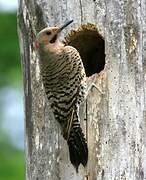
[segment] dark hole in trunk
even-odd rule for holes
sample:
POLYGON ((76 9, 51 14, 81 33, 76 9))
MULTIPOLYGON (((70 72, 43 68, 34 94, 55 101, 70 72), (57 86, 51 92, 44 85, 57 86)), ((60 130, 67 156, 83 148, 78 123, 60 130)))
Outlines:
POLYGON ((105 64, 105 43, 103 38, 99 33, 95 26, 96 25, 88 24, 87 25, 83 25, 83 29, 82 27, 75 31, 72 31, 68 37, 66 37, 66 41, 65 43, 74 47, 79 51, 81 57, 85 68, 86 74, 88 77, 96 73, 100 73, 104 68, 105 64))

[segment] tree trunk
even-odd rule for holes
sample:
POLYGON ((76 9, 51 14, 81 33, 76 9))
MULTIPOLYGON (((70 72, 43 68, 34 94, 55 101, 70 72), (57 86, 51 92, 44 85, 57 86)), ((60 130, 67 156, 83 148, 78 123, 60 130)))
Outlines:
POLYGON ((146 103, 146 84, 145 80, 146 74, 146 0, 141 0, 137 1, 133 0, 111 0, 53 0, 21 0, 19 6, 18 18, 20 43, 24 81, 25 107, 25 125, 26 129, 25 133, 26 151, 26 179, 29 180, 93 180, 142 180, 146 179, 146 103), (36 34, 47 25, 51 26, 63 24, 68 19, 74 19, 74 24, 65 30, 63 36, 70 30, 88 22, 96 25, 103 36, 105 40, 105 44, 106 64, 104 70, 96 76, 96 88, 93 86, 88 96, 86 103, 81 109, 81 121, 87 138, 89 150, 89 158, 87 168, 80 167, 78 175, 75 171, 70 162, 69 157, 68 148, 60 132, 60 127, 54 119, 53 115, 49 107, 44 91, 39 71, 38 59, 33 45, 36 34), (83 120, 87 117, 87 121, 83 120))

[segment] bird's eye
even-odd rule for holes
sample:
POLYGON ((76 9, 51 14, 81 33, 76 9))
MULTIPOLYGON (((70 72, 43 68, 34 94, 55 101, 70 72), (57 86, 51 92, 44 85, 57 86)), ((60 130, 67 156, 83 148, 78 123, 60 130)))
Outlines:
POLYGON ((51 35, 51 32, 49 31, 46 32, 47 35, 51 35))

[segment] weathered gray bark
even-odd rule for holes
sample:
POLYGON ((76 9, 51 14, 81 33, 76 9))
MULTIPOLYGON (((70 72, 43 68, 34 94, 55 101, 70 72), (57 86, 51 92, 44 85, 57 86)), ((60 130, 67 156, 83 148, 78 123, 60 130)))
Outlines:
MULTIPOLYGON (((26 180, 81 180, 85 179, 85 175, 88 175, 88 179, 93 180, 97 179, 112 180, 142 180, 146 179, 146 90, 146 0, 96 0, 94 1, 88 0, 21 0, 19 7, 19 31, 24 79, 26 126, 26 180), (89 161, 86 171, 81 167, 77 176, 69 160, 67 145, 60 134, 60 130, 50 111, 45 96, 39 72, 38 60, 35 52, 33 48, 33 44, 36 32, 43 28, 46 22, 49 26, 60 25, 67 19, 74 19, 74 24, 66 30, 80 26, 81 23, 95 23, 105 39, 106 64, 104 70, 98 75, 96 84, 100 91, 93 87, 87 99, 87 122, 88 126, 87 129, 89 149, 89 161)), ((86 125, 83 113, 80 113, 84 128, 86 125)), ((84 112, 84 107, 82 107, 82 112, 84 112)))

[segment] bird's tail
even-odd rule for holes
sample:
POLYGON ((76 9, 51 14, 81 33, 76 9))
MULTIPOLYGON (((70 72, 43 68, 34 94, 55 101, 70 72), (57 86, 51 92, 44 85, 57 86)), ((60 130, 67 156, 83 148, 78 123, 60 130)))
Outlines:
POLYGON ((65 128, 65 131, 62 132, 64 132, 63 135, 67 142, 69 147, 70 160, 73 165, 78 173, 78 168, 81 163, 84 167, 87 165, 88 157, 88 150, 87 143, 81 128, 80 125, 78 113, 78 109, 75 107, 71 109, 70 114, 68 118, 68 119, 67 123, 63 129, 65 128))
POLYGON ((84 167, 87 165, 88 157, 88 149, 86 141, 84 137, 84 135, 80 126, 77 126, 79 127, 72 128, 69 135, 67 142, 69 147, 70 160, 73 165, 76 169, 77 173, 78 172, 78 168, 81 163, 84 167))

